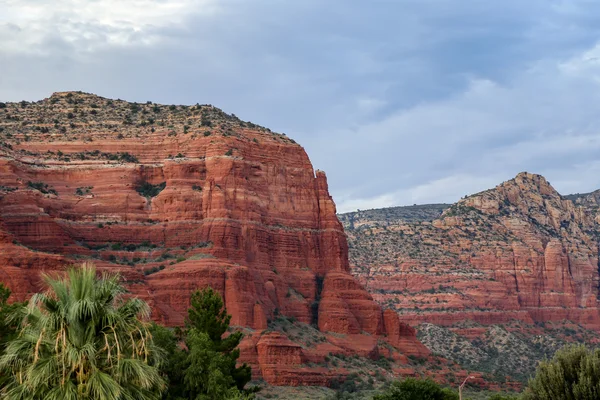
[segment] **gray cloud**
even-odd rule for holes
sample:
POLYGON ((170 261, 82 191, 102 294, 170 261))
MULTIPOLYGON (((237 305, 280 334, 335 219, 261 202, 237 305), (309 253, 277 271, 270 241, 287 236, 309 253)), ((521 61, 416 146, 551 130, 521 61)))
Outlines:
POLYGON ((82 90, 135 101, 150 100, 165 103, 212 103, 236 115, 290 135, 305 146, 316 168, 327 170, 333 196, 341 210, 438 201, 454 201, 463 195, 490 187, 524 170, 545 174, 563 193, 600 188, 597 157, 600 135, 595 107, 598 103, 600 3, 583 0, 515 0, 483 2, 476 0, 331 1, 227 0, 145 0, 89 2, 81 0, 58 0, 54 2, 0 2, 0 7, 8 11, 0 15, 0 100, 37 100, 60 90, 82 90))

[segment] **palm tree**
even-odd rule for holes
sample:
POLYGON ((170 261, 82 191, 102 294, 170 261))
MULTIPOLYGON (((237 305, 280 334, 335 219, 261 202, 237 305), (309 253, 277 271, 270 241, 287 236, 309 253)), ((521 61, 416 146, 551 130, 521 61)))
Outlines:
POLYGON ((134 400, 159 399, 165 385, 156 367, 160 359, 160 350, 154 346, 148 327, 149 306, 144 302, 136 298, 123 299, 125 290, 121 284, 119 276, 104 274, 99 278, 93 265, 84 263, 80 268, 70 268, 64 277, 59 278, 43 277, 50 289, 45 293, 36 294, 20 312, 22 320, 17 338, 10 342, 0 360, 0 367, 8 377, 8 382, 0 391, 1 398, 25 400, 51 400, 74 399, 104 400, 121 399, 134 400))

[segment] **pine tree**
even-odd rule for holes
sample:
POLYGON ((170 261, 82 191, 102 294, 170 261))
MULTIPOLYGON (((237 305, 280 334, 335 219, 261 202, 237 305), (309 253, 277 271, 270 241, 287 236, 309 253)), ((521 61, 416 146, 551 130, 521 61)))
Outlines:
POLYGON ((169 400, 189 399, 196 400, 224 400, 250 398, 252 390, 244 390, 245 385, 251 380, 251 368, 245 364, 236 368, 239 351, 238 346, 242 338, 242 332, 235 332, 224 338, 229 327, 231 316, 227 314, 222 297, 210 287, 192 294, 185 330, 179 334, 158 326, 154 327, 153 333, 158 343, 162 345, 170 356, 162 373, 169 379, 169 390, 165 398, 169 400), (184 343, 183 349, 175 344, 180 338, 184 343))
POLYGON ((230 370, 230 374, 234 379, 238 389, 242 390, 247 383, 251 380, 251 368, 245 364, 237 368, 235 367, 236 361, 239 357, 239 349, 236 349, 244 335, 240 332, 233 332, 228 337, 222 338, 228 329, 230 324, 231 316, 227 314, 223 301, 219 293, 209 287, 201 291, 196 291, 191 298, 191 307, 188 311, 188 319, 186 323, 187 327, 208 335, 210 339, 213 343, 216 351, 220 352, 227 355, 231 365, 230 370))

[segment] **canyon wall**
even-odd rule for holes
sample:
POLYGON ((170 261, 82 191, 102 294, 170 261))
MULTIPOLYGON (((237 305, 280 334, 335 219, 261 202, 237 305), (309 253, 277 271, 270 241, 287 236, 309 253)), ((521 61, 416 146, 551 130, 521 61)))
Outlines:
POLYGON ((21 300, 44 288, 39 274, 63 270, 67 265, 92 260, 99 269, 121 273, 131 292, 151 304, 154 319, 172 327, 183 323, 191 292, 209 285, 222 294, 234 325, 248 330, 242 358, 252 363, 254 371, 273 384, 328 384, 330 378, 344 371, 325 373, 320 369, 306 368, 306 361, 320 361, 329 353, 357 354, 377 358, 383 340, 402 352, 426 356, 429 352, 417 341, 413 330, 382 310, 349 272, 347 241, 328 190, 325 173, 314 170, 303 148, 287 137, 229 115, 212 106, 165 106, 149 103, 139 104, 68 91, 34 103, 9 103, 0 108, 0 280, 10 287, 14 299, 21 300), (326 332, 327 353, 265 331, 270 323, 282 315, 326 332))
POLYGON ((572 200, 562 196, 541 176, 522 172, 517 177, 494 188, 465 198, 447 208, 438 216, 413 220, 388 218, 369 218, 367 213, 356 213, 340 216, 349 234, 351 264, 355 265, 352 271, 379 303, 400 313, 401 320, 414 325, 424 322, 447 326, 466 321, 472 321, 484 325, 508 323, 515 320, 530 324, 569 321, 591 330, 600 331, 598 253, 597 195, 591 194, 572 200))

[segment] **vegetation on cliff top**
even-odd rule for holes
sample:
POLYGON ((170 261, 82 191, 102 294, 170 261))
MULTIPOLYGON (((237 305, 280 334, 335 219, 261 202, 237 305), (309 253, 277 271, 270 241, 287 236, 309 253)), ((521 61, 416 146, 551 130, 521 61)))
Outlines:
MULTIPOLYGON (((282 134, 272 132, 268 129, 248 121, 243 121, 233 114, 228 114, 211 105, 162 105, 151 102, 139 103, 109 99, 92 94, 80 92, 59 92, 44 100, 32 102, 1 103, 0 114, 0 147, 12 149, 24 142, 36 141, 53 142, 83 141, 92 147, 97 140, 142 140, 145 136, 162 133, 166 137, 181 137, 202 138, 217 133, 224 137, 236 137, 248 140, 245 136, 245 130, 251 130, 274 140, 295 144, 293 140, 282 134)), ((43 158, 57 158, 66 162, 94 158, 89 151, 59 154, 20 150, 22 154, 43 158)), ((139 162, 135 154, 125 154, 109 155, 100 158, 125 162, 139 162)))

